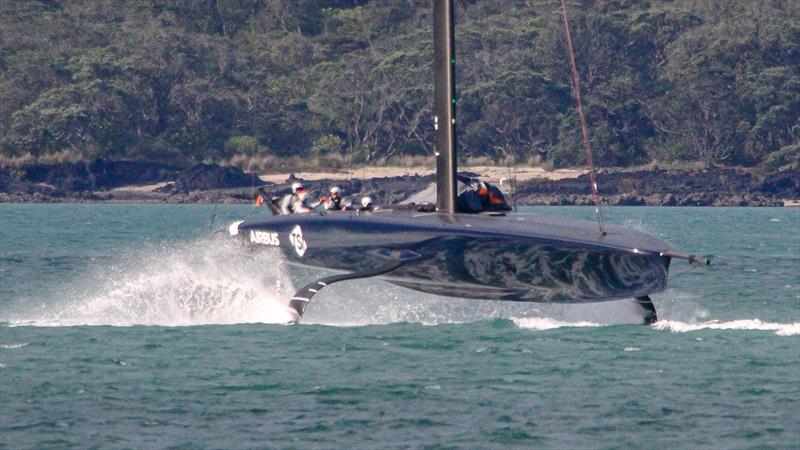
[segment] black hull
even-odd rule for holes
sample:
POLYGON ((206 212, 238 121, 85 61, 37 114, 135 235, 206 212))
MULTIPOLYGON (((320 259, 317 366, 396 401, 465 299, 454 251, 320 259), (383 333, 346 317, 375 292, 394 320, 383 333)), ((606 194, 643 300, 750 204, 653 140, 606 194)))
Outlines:
POLYGON ((556 303, 574 303, 597 302, 644 296, 665 290, 670 259, 660 254, 671 249, 669 245, 648 235, 616 227, 609 227, 607 236, 602 236, 594 223, 542 218, 521 214, 499 217, 384 210, 373 214, 343 213, 279 216, 241 223, 238 227, 239 235, 255 247, 280 247, 289 263, 342 272, 366 272, 393 260, 402 261, 401 266, 379 277, 406 288, 445 296, 495 300, 556 303))

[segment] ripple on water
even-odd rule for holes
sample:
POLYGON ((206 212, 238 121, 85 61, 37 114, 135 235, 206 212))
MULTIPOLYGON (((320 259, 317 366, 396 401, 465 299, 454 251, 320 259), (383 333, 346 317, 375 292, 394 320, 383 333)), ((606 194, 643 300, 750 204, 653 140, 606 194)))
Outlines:
POLYGON ((29 345, 29 343, 25 342, 8 342, 10 343, 6 343, 0 344, 0 348, 5 349, 19 349, 25 347, 29 345))

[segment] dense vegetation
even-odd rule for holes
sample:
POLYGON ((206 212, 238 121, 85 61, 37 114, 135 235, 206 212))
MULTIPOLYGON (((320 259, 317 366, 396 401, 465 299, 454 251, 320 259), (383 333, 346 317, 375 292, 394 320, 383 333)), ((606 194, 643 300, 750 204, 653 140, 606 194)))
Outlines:
MULTIPOLYGON (((3 157, 146 160, 181 164, 202 161, 270 160, 295 156, 331 164, 339 162, 378 163, 403 155, 429 155, 433 152, 430 0, 154 0, 103 2, 92 0, 0 1, 0 149, 3 157)), ((595 159, 603 165, 627 165, 658 161, 698 161, 727 164, 790 163, 800 155, 800 1, 786 0, 570 0, 571 19, 595 159)), ((562 28, 556 0, 462 0, 457 3, 461 143, 464 155, 510 161, 543 161, 559 166, 581 164, 580 133, 570 91, 562 28)))

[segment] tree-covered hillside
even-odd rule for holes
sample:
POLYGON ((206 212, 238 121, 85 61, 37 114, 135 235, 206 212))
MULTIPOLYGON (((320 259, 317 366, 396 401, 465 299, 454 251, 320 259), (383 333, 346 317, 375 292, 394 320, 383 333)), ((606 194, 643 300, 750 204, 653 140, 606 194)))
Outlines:
MULTIPOLYGON (((0 143, 3 156, 130 159, 183 163, 230 160, 238 156, 318 158, 322 161, 345 160, 378 164, 395 155, 432 155, 432 41, 430 0, 151 0, 120 1, 66 0, 0 0, 0 143)), ((752 165, 765 161, 792 162, 800 151, 800 2, 794 0, 570 0, 570 15, 594 153, 600 165, 628 165, 656 161, 692 161, 752 165)), ((460 139, 464 156, 487 156, 496 160, 546 160, 557 166, 581 164, 580 132, 572 98, 557 0, 464 0, 457 2, 459 111, 460 139)))

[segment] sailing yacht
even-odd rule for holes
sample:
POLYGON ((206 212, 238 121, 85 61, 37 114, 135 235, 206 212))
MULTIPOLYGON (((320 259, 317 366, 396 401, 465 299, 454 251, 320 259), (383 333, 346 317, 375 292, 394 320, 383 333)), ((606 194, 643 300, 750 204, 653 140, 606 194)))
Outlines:
POLYGON ((658 317, 650 295, 666 290, 671 260, 678 258, 694 263, 709 261, 676 251, 670 244, 650 235, 616 226, 597 227, 597 223, 509 212, 467 213, 459 211, 457 197, 457 168, 454 0, 433 0, 435 101, 434 108, 437 172, 435 204, 408 204, 381 207, 374 211, 328 211, 305 214, 277 215, 232 223, 227 231, 254 247, 278 248, 282 251, 288 264, 321 269, 337 273, 309 284, 299 290, 289 302, 299 321, 313 296, 330 284, 347 280, 375 277, 409 289, 445 296, 474 299, 548 303, 597 303, 629 298, 635 299, 642 308, 644 323, 653 323, 658 317))

